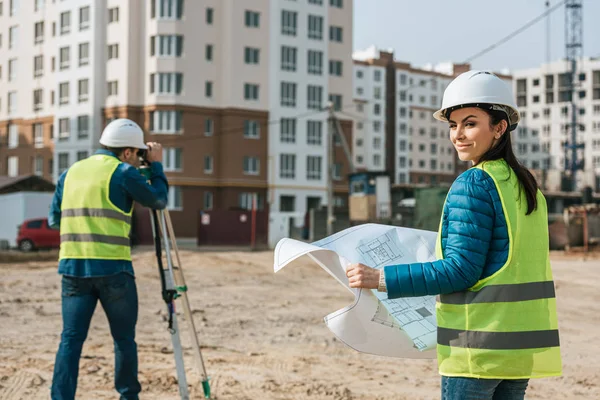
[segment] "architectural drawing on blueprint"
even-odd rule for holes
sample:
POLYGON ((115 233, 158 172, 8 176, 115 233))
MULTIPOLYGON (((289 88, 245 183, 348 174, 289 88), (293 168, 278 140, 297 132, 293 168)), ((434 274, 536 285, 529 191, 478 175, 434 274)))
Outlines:
POLYGON ((430 346, 436 342, 437 338, 437 332, 435 314, 435 302, 430 299, 421 297, 417 298, 404 298, 389 300, 380 300, 377 311, 371 321, 387 326, 396 327, 404 331, 415 343, 415 347, 421 350, 430 346), (393 321, 389 320, 391 315, 393 321))
POLYGON ((386 265, 390 265, 394 260, 404 256, 400 250, 398 245, 394 243, 392 235, 397 235, 396 231, 390 230, 390 231, 372 240, 360 245, 357 249, 365 261, 365 264, 373 268, 381 268, 386 265))

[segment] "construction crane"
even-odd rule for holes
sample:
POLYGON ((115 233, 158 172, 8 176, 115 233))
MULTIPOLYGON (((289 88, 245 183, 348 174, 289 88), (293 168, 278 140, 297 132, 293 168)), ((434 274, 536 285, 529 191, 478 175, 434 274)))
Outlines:
POLYGON ((578 143, 578 133, 580 129, 578 122, 578 108, 576 102, 578 96, 577 89, 579 88, 578 63, 583 59, 583 27, 582 0, 565 0, 565 41, 566 59, 568 64, 569 70, 567 74, 568 91, 570 96, 571 120, 569 126, 571 135, 570 140, 566 141, 564 146, 565 154, 565 172, 570 171, 570 191, 577 191, 577 179, 576 181, 577 170, 584 168, 584 158, 578 159, 578 150, 584 148, 584 143, 578 143))

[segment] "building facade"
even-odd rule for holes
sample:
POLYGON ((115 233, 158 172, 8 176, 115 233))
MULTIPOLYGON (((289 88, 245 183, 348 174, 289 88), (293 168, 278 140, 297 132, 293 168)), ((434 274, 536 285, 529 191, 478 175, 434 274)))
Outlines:
MULTIPOLYGON (((564 143, 570 144, 572 140, 571 126, 573 110, 571 104, 572 92, 568 89, 570 67, 566 61, 560 60, 534 68, 514 71, 514 90, 517 97, 517 102, 523 118, 515 137, 516 154, 528 168, 535 171, 539 179, 547 189, 555 191, 570 191, 564 179, 566 169, 570 169, 571 150, 565 148, 564 143)), ((584 146, 577 151, 578 161, 582 163, 576 175, 577 189, 582 190, 586 185, 600 192, 600 59, 585 58, 578 65, 578 72, 575 78, 575 109, 578 128, 577 135, 577 143, 584 146)))
MULTIPOLYGON (((31 1, 0 0, 0 90, 0 174, 12 176, 35 173, 54 180, 74 162, 95 152, 103 127, 112 119, 124 117, 138 122, 147 134, 147 141, 160 141, 164 147, 164 167, 170 182, 169 205, 178 236, 195 237, 200 210, 250 208, 256 195, 258 208, 297 213, 327 202, 327 174, 331 165, 339 179, 335 179, 336 203, 342 206, 347 189, 345 174, 350 170, 341 149, 336 147, 334 162, 330 161, 326 149, 328 131, 326 105, 331 100, 339 111, 352 102, 352 0, 245 0, 242 8, 237 0, 99 0, 31 1)), ((351 141, 353 125, 349 120, 342 121, 344 134, 351 141)))

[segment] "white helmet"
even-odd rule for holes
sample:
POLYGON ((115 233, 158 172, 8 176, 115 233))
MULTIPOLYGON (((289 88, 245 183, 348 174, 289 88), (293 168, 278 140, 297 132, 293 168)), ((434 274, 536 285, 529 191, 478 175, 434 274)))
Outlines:
POLYGON ((517 108, 512 91, 509 85, 492 73, 485 71, 472 70, 461 74, 457 77, 449 84, 444 93, 441 109, 433 114, 434 118, 441 121, 448 121, 449 111, 463 107, 481 107, 493 110, 503 111, 507 114, 509 122, 509 131, 515 130, 520 120, 520 114, 517 108))
POLYGON ((113 121, 108 124, 103 131, 99 143, 105 146, 113 148, 125 148, 129 147, 139 149, 146 149, 148 148, 144 142, 144 133, 138 124, 128 119, 121 118, 113 121))

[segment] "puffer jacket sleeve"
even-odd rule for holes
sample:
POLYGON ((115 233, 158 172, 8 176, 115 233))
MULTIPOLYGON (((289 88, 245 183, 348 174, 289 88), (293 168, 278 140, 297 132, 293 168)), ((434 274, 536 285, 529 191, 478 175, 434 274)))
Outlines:
POLYGON ((477 168, 471 168, 459 176, 450 188, 444 208, 442 225, 445 232, 442 243, 444 258, 434 262, 386 266, 384 269, 388 298, 393 298, 445 294, 464 290, 474 285, 480 278, 484 269, 493 231, 495 214, 493 201, 489 191, 497 189, 492 185, 486 185, 486 181, 492 181, 487 173, 477 168))

